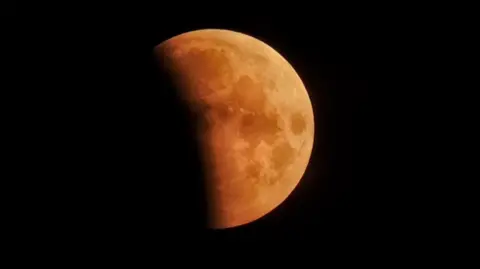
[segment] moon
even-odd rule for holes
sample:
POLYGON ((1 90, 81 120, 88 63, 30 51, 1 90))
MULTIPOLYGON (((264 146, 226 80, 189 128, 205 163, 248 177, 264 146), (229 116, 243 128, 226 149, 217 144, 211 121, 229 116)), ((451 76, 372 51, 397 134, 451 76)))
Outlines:
POLYGON ((314 114, 308 93, 300 77, 284 57, 267 44, 251 36, 234 31, 217 29, 205 29, 184 33, 169 39, 156 46, 154 51, 185 102, 198 119, 197 128, 203 156, 206 161, 206 185, 208 189, 209 227, 218 229, 234 227, 255 221, 270 212, 285 200, 301 180, 309 162, 314 140, 314 114))

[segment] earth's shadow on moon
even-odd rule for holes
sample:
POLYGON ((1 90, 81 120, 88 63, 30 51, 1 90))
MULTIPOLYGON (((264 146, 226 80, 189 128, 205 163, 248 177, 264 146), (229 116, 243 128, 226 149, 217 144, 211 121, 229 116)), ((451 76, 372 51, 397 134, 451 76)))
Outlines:
POLYGON ((167 207, 169 212, 163 212, 163 222, 169 222, 172 218, 176 220, 167 227, 174 229, 179 229, 183 233, 190 234, 205 231, 208 226, 209 220, 207 208, 207 191, 205 183, 205 167, 209 167, 202 157, 196 127, 198 122, 182 99, 181 95, 158 58, 155 58, 152 51, 152 73, 153 84, 158 90, 160 96, 159 103, 162 122, 155 122, 159 127, 156 131, 165 143, 161 155, 167 161, 161 165, 169 172, 165 176, 164 180, 169 181, 160 183, 161 191, 160 195, 168 197, 162 207, 167 207))

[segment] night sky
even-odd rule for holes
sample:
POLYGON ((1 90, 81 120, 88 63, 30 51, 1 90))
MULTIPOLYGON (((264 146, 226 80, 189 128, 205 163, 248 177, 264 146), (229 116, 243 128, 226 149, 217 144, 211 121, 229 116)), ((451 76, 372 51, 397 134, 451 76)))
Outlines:
POLYGON ((30 67, 56 71, 50 88, 58 89, 51 97, 58 109, 50 113, 59 119, 61 130, 54 138, 64 141, 60 156, 75 156, 62 159, 65 179, 71 183, 64 197, 77 197, 67 211, 76 217, 78 229, 70 230, 79 237, 90 236, 95 240, 152 244, 169 238, 226 240, 231 239, 318 238, 340 239, 375 232, 387 211, 397 172, 388 166, 393 160, 384 154, 398 146, 387 134, 392 121, 388 114, 393 92, 398 92, 399 80, 393 80, 395 61, 402 57, 398 44, 405 41, 390 38, 399 30, 387 12, 380 14, 366 7, 332 7, 312 4, 312 6, 282 7, 275 11, 265 12, 215 6, 211 7, 133 6, 69 7, 41 24, 31 24, 38 34, 32 37, 46 53, 44 66, 36 62, 30 67), (175 98, 173 90, 158 72, 152 52, 154 46, 169 38, 184 32, 205 28, 222 28, 242 32, 266 42, 286 58, 301 77, 311 97, 315 115, 315 141, 311 160, 303 179, 288 199, 275 210, 256 222, 237 228, 221 231, 205 230, 204 203, 200 186, 201 170, 192 136, 191 122, 175 98), (56 55, 54 62, 48 55, 56 55))

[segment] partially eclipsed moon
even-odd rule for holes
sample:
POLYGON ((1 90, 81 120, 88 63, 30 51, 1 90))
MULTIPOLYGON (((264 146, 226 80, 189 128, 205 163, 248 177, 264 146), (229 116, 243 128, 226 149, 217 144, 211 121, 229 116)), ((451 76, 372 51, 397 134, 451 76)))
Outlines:
POLYGON ((301 179, 309 162, 314 138, 314 123, 312 106, 307 92, 300 78, 290 64, 271 47, 259 40, 241 33, 225 30, 208 29, 185 33, 172 38, 162 43, 155 48, 156 55, 162 59, 189 106, 201 120, 198 126, 201 138, 204 157, 209 162, 207 181, 211 228, 228 228, 248 223, 265 215, 285 200, 301 179))

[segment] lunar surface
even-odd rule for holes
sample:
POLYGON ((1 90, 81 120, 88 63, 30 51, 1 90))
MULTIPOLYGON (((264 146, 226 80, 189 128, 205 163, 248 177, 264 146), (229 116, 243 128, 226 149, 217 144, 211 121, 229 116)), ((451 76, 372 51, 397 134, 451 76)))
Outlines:
POLYGON ((186 102, 198 119, 199 139, 204 157, 208 164, 205 177, 207 182, 210 219, 210 228, 228 228, 248 223, 260 218, 275 208, 286 199, 300 181, 309 162, 314 138, 314 116, 309 96, 300 78, 290 64, 275 50, 263 42, 248 35, 228 30, 208 29, 184 33, 169 39, 155 47, 155 54, 161 61, 186 102))

